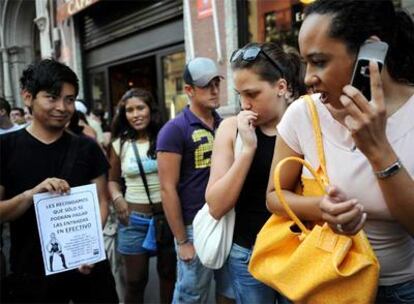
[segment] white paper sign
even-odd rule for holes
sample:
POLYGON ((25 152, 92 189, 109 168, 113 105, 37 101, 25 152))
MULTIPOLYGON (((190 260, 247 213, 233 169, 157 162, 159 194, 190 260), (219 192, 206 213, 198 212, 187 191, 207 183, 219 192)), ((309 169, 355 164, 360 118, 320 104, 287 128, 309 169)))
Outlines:
POLYGON ((71 188, 70 194, 61 195, 46 193, 37 194, 33 197, 40 239, 45 270, 46 275, 58 273, 76 268, 83 264, 92 264, 100 261, 106 259, 98 197, 95 183, 94 184, 71 188))

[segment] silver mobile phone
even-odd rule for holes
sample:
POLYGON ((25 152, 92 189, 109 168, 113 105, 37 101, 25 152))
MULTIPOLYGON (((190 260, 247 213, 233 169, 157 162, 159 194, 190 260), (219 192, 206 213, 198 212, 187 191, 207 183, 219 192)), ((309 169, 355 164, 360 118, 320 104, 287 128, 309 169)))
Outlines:
POLYGON ((354 68, 351 84, 362 92, 362 93, 370 102, 371 98, 370 80, 369 67, 369 60, 375 60, 378 64, 380 72, 383 66, 388 48, 388 44, 384 42, 380 41, 371 41, 363 44, 360 48, 354 68))

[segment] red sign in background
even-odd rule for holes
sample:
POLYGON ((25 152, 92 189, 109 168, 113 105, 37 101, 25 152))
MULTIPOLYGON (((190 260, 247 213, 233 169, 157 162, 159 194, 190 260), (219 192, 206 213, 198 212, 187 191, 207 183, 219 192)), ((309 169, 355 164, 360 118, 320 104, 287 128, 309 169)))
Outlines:
POLYGON ((212 0, 197 0, 197 10, 198 14, 197 15, 199 19, 205 18, 211 16, 212 14, 212 0))

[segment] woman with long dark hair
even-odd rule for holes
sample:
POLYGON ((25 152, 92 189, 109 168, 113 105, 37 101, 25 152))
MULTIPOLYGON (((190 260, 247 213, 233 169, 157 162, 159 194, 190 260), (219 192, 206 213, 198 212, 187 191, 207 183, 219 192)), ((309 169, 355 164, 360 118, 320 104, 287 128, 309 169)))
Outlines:
MULTIPOLYGON (((118 105, 118 110, 112 125, 112 135, 113 141, 109 153, 111 167, 109 177, 109 191, 120 222, 118 233, 118 244, 117 249, 122 255, 124 259, 126 278, 126 286, 125 303, 142 303, 148 278, 149 257, 154 253, 143 247, 144 240, 149 228, 149 223, 154 213, 162 210, 161 198, 155 149, 156 139, 160 127, 160 123, 157 108, 151 93, 142 89, 132 88, 123 95, 118 105), (149 193, 147 193, 143 178, 143 173, 146 177, 149 193), (138 156, 141 160, 143 172, 139 171, 138 156)), ((169 246, 158 244, 156 252, 157 258, 157 267, 160 280, 160 299, 162 303, 171 303, 175 279, 175 255, 173 242, 169 246)))

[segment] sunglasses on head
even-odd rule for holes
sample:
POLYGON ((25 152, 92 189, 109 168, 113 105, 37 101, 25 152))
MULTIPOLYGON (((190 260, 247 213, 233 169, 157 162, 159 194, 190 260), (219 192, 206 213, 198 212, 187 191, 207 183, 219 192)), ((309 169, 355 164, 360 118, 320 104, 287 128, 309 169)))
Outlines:
POLYGON ((257 46, 250 46, 250 47, 239 49, 234 51, 230 59, 230 62, 233 62, 237 60, 242 56, 242 60, 249 62, 252 62, 256 60, 260 53, 262 53, 271 64, 280 72, 282 76, 284 75, 283 71, 279 64, 266 53, 261 47, 257 46))

